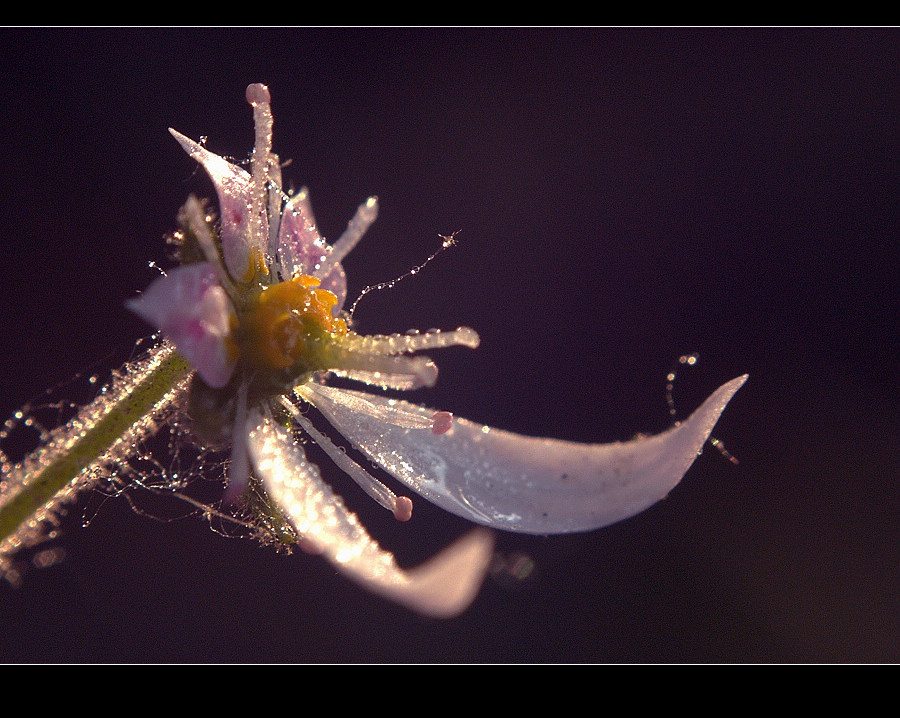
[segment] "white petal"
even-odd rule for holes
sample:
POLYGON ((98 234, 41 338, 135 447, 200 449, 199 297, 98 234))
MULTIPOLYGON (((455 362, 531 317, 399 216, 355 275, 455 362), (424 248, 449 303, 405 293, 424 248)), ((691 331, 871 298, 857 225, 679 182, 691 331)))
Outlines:
POLYGON ((686 421, 657 436, 607 444, 587 444, 522 436, 454 417, 452 429, 439 435, 427 428, 409 428, 433 416, 433 410, 395 399, 311 383, 299 388, 298 393, 316 406, 349 441, 396 478, 442 508, 481 524, 511 531, 540 534, 589 531, 635 515, 666 496, 682 478, 702 448, 726 404, 748 377, 742 376, 723 385, 686 421))
POLYGON ((333 250, 320 235, 314 223, 307 192, 303 190, 288 201, 281 216, 278 247, 279 259, 288 275, 304 274, 314 276, 321 281, 320 288, 330 291, 338 297, 338 302, 333 309, 334 316, 338 316, 346 297, 346 277, 342 267, 339 263, 327 261, 333 250))
POLYGON ((256 259, 263 257, 267 247, 268 226, 263 201, 256 209, 262 211, 254 223, 253 218, 255 190, 254 181, 250 174, 178 132, 170 128, 170 132, 192 158, 203 166, 215 185, 219 199, 220 231, 225 264, 232 277, 240 282, 252 276, 256 259))
POLYGON ((489 532, 481 530, 471 532, 424 564, 410 571, 400 570, 391 554, 383 550, 368 534, 357 518, 322 479, 318 467, 306 460, 304 452, 285 428, 253 411, 248 419, 249 447, 254 467, 272 501, 280 508, 300 535, 319 550, 342 572, 371 591, 426 615, 438 617, 450 617, 463 611, 475 597, 484 578, 492 552, 493 540, 489 532))

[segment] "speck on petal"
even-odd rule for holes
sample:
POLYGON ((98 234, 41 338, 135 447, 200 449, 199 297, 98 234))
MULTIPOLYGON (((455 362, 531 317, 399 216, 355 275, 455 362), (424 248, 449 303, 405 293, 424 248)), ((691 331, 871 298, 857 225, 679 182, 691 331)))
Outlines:
POLYGON ((215 269, 207 262, 176 267, 167 274, 154 280, 142 294, 126 302, 126 306, 152 325, 160 329, 208 385, 222 388, 230 379, 236 359, 229 335, 235 317, 230 301, 218 281, 215 269))

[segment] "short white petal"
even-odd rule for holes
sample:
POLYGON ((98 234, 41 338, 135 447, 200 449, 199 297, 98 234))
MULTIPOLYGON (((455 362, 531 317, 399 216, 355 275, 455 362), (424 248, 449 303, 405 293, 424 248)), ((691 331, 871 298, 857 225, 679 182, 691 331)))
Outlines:
POLYGON ((208 263, 193 263, 175 267, 163 276, 156 278, 142 294, 126 302, 126 307, 163 332, 210 386, 221 387, 227 384, 233 372, 235 357, 229 345, 230 328, 235 317, 233 308, 227 295, 219 284, 215 269, 208 263))
POLYGON ((493 548, 491 533, 481 529, 471 532, 421 566, 409 571, 399 568, 391 554, 383 550, 368 534, 357 518, 322 479, 318 467, 306 460, 304 452, 285 428, 254 410, 248 419, 249 449, 256 473, 273 503, 280 508, 300 535, 323 553, 342 572, 371 591, 426 615, 438 617, 450 617, 463 611, 476 596, 487 570, 493 548))
POLYGON ((442 508, 476 522, 496 528, 525 533, 546 534, 589 531, 635 515, 665 497, 676 486, 696 458, 729 400, 746 380, 745 375, 728 382, 711 395, 690 418, 660 435, 609 444, 588 444, 522 436, 454 417, 452 429, 439 435, 426 428, 409 428, 426 423, 433 410, 395 399, 311 383, 298 389, 299 394, 315 405, 348 440, 394 477, 442 508))

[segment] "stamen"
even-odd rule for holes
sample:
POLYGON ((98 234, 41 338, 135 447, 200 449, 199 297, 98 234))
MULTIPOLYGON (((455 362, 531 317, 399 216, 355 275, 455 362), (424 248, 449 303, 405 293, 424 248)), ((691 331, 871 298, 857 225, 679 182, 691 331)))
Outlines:
POLYGON ((438 368, 428 357, 403 357, 370 353, 362 353, 352 350, 342 354, 335 363, 337 372, 344 372, 348 378, 359 380, 373 385, 408 390, 433 386, 437 380, 438 368))
POLYGON ((413 505, 412 500, 404 496, 397 497, 396 504, 394 511, 394 515, 397 520, 403 522, 410 520, 412 513, 413 505))
POLYGON ((386 374, 379 371, 347 370, 331 370, 331 373, 338 377, 348 379, 387 390, 393 390, 408 391, 419 388, 423 385, 419 376, 410 375, 386 374))
POLYGON ((268 255, 272 258, 276 257, 278 249, 282 208, 288 199, 281 190, 282 177, 279 159, 276 154, 270 153, 268 175, 270 185, 268 191, 268 216, 269 224, 268 255))
POLYGON ((270 105, 271 99, 268 88, 259 82, 248 86, 246 90, 246 99, 253 109, 255 132, 255 144, 251 164, 254 187, 251 198, 250 227, 251 237, 257 240, 261 237, 262 215, 265 211, 271 159, 273 118, 270 105))
POLYGON ((425 349, 438 349, 455 346, 477 347, 480 341, 476 332, 468 327, 461 327, 454 331, 444 332, 439 330, 417 333, 367 336, 363 335, 349 334, 341 338, 340 355, 335 358, 330 370, 338 375, 371 385, 389 389, 409 390, 433 386, 436 381, 438 371, 436 365, 427 357, 403 357, 398 355, 411 353, 425 349))
POLYGON ((406 497, 399 497, 352 459, 328 437, 320 432, 300 411, 297 407, 286 398, 282 396, 281 403, 291 414, 294 419, 302 428, 329 456, 335 463, 340 468, 352 478, 367 494, 382 506, 392 512, 398 521, 408 521, 412 514, 412 500, 406 497))
POLYGON ((232 503, 242 494, 249 481, 250 468, 247 444, 247 432, 246 428, 247 416, 247 385, 242 383, 239 388, 236 403, 236 411, 232 433, 232 446, 231 459, 227 473, 228 483, 224 498, 227 503, 232 503))
POLYGON ((439 349, 455 346, 463 346, 474 349, 479 346, 480 338, 474 330, 468 327, 461 327, 452 331, 431 330, 421 333, 396 334, 386 335, 359 335, 347 336, 348 344, 355 351, 359 351, 367 354, 392 355, 411 353, 422 350, 439 349))
POLYGON ((373 196, 359 206, 354 216, 349 222, 346 230, 333 245, 331 253, 327 256, 314 275, 321 278, 327 276, 334 265, 342 261, 357 244, 364 234, 377 218, 378 210, 377 198, 373 196))

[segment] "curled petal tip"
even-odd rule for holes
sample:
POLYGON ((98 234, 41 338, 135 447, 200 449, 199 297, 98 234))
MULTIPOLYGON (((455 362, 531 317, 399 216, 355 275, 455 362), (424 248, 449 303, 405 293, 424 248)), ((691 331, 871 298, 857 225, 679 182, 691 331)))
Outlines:
POLYGON ((724 409, 736 393, 750 377, 747 373, 721 385, 688 420, 695 422, 695 433, 698 438, 702 438, 701 446, 705 442, 724 409))
POLYGON ((391 591, 388 597, 424 615, 439 618, 452 618, 464 612, 476 597, 487 573, 493 553, 495 535, 490 531, 479 528, 471 531, 420 566, 407 572, 408 583, 396 592, 391 591))
POLYGON ((249 454, 255 471, 269 495, 305 541, 301 546, 305 551, 320 551, 339 571, 369 590, 425 615, 436 617, 451 617, 463 611, 475 597, 487 572, 493 552, 493 535, 485 529, 476 529, 418 567, 407 571, 397 567, 392 555, 384 551, 368 534, 356 518, 323 480, 317 467, 306 460, 302 448, 285 428, 252 410, 247 421, 249 454))
POLYGON ((202 152, 203 147, 188 137, 179 132, 173 128, 168 128, 168 130, 173 137, 177 140, 182 147, 190 156, 195 157, 198 152, 202 152))

